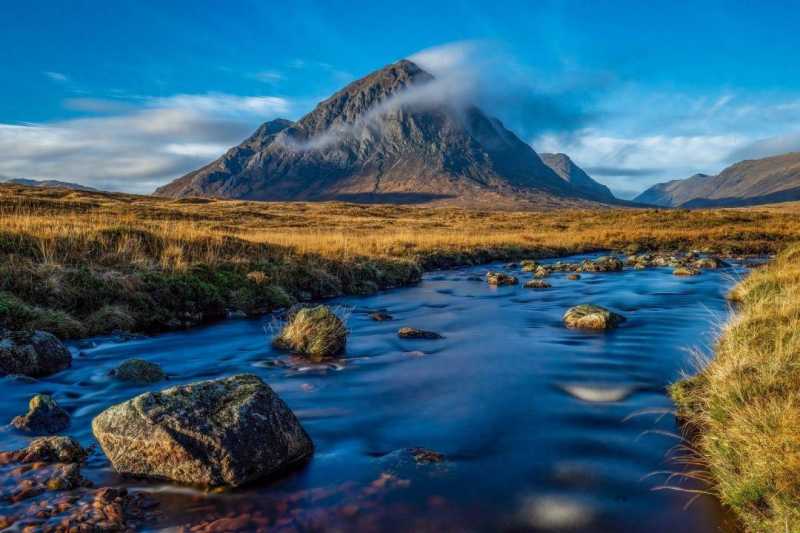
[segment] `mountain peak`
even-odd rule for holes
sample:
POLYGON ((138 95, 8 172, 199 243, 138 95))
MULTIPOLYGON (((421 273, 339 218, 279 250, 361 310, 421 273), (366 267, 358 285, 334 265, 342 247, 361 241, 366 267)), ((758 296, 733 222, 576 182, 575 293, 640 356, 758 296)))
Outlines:
POLYGON ((543 162, 555 172, 558 176, 578 189, 592 196, 605 201, 614 201, 615 198, 608 187, 599 183, 592 178, 571 159, 567 154, 561 153, 542 153, 540 156, 543 162))
POLYGON ((565 180, 544 164, 534 150, 499 122, 474 106, 458 106, 444 100, 434 77, 410 60, 400 60, 351 83, 317 105, 314 110, 296 122, 275 121, 262 125, 254 135, 210 164, 155 191, 164 196, 211 196, 263 200, 341 200, 379 202, 429 202, 497 208, 583 205, 590 201, 614 201, 609 191, 576 168, 574 179, 565 180))

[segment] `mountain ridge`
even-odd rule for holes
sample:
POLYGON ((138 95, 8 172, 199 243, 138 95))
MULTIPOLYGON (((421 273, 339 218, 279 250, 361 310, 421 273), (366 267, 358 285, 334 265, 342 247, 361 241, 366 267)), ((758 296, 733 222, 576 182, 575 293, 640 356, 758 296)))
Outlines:
POLYGON ((717 175, 698 174, 683 180, 675 180, 654 185, 636 197, 633 201, 668 207, 716 207, 753 205, 800 200, 800 152, 792 152, 784 154, 757 159, 744 160, 727 167, 717 175))

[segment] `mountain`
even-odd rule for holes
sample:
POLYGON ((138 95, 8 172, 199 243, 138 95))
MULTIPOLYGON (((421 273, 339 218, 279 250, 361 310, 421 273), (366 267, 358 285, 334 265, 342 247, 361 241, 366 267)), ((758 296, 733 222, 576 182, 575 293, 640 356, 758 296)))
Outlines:
POLYGON ((680 179, 654 185, 637 196, 633 201, 645 204, 667 207, 678 206, 696 196, 704 188, 704 184, 711 176, 704 174, 696 174, 688 178, 681 180, 680 179))
POLYGON ((250 137, 215 161, 158 189, 154 194, 171 197, 206 196, 260 200, 340 200, 369 202, 424 203, 509 208, 585 205, 600 199, 561 178, 541 160, 534 150, 500 123, 473 106, 456 106, 438 95, 435 78, 411 61, 401 60, 350 84, 320 104, 311 112, 296 122, 277 120, 265 123, 250 137))
POLYGON ((539 155, 543 162, 554 171, 557 175, 577 189, 584 192, 594 198, 603 201, 615 202, 615 198, 609 188, 599 183, 590 177, 584 170, 579 167, 570 159, 568 155, 561 153, 541 153, 539 155))
POLYGON ((38 180, 19 178, 0 178, 0 182, 25 186, 47 188, 58 188, 92 192, 96 192, 99 190, 86 186, 69 182, 54 180, 38 180))
POLYGON ((690 178, 656 185, 645 191, 634 200, 638 202, 667 206, 696 207, 734 206, 752 205, 800 200, 800 151, 756 160, 746 160, 728 167, 716 176, 696 175, 690 178))

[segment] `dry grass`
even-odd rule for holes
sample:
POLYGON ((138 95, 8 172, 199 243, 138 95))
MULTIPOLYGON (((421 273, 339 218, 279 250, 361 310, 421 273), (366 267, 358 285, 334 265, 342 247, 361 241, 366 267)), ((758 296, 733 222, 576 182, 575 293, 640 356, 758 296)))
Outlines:
POLYGON ((614 209, 511 212, 334 203, 264 203, 199 199, 176 200, 119 194, 95 193, 0 185, 0 326, 45 328, 63 337, 94 335, 117 329, 152 330, 180 327, 223 316, 228 310, 259 314, 296 301, 348 294, 369 294, 379 289, 416 282, 422 269, 499 260, 555 256, 605 249, 672 250, 698 249, 728 254, 776 252, 800 235, 800 207, 695 211, 614 209))
POLYGON ((310 357, 313 361, 342 354, 345 350, 347 331, 344 320, 337 315, 330 307, 323 305, 312 307, 304 308, 291 315, 273 342, 276 347, 310 357))
POLYGON ((755 271, 732 291, 731 297, 741 305, 735 318, 724 328, 716 350, 716 355, 698 375, 678 383, 671 389, 681 416, 695 435, 693 445, 695 459, 711 473, 711 482, 723 502, 735 510, 749 530, 761 532, 800 532, 800 246, 787 250, 765 268, 755 271))

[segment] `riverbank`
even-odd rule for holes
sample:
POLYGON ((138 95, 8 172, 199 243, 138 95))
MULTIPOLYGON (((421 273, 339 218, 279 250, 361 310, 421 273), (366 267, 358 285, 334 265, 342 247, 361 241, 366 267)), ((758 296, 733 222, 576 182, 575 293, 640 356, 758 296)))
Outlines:
POLYGON ((147 332, 182 328, 231 315, 259 315, 295 302, 340 296, 372 294, 378 290, 416 283, 424 270, 493 261, 562 256, 605 249, 632 251, 693 250, 729 255, 774 253, 800 235, 800 207, 794 206, 705 211, 609 209, 530 212, 503 212, 400 206, 333 203, 265 203, 198 199, 174 200, 131 195, 30 188, 3 184, 0 188, 0 327, 44 329, 64 338, 78 338, 120 331, 147 332))
POLYGON ((702 476, 705 470, 712 476, 708 480, 723 503, 735 511, 750 532, 800 532, 800 385, 800 246, 792 246, 764 268, 754 271, 730 292, 730 297, 738 306, 736 315, 723 329, 714 357, 700 373, 673 385, 671 392, 691 446, 687 461, 702 470, 689 474, 702 476))

